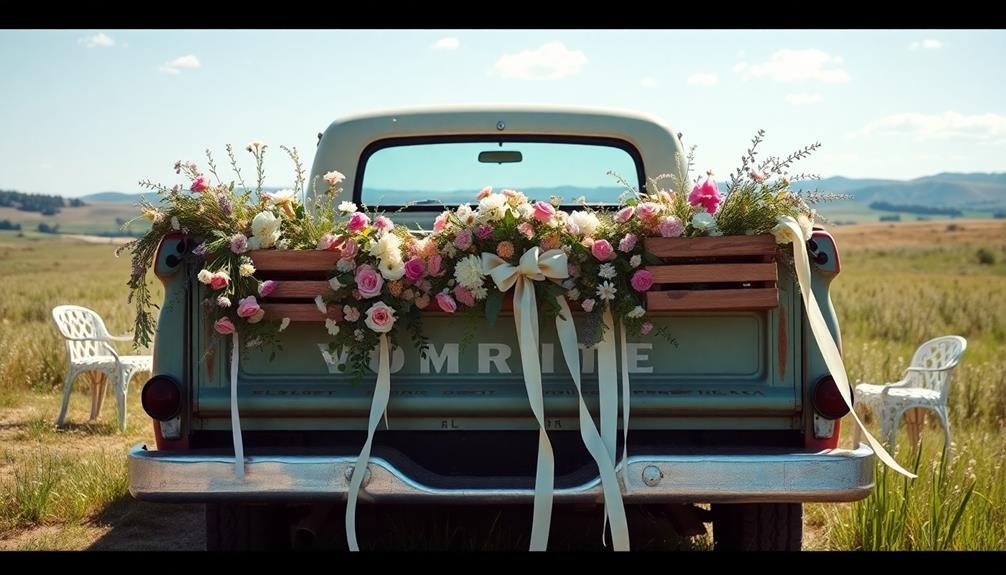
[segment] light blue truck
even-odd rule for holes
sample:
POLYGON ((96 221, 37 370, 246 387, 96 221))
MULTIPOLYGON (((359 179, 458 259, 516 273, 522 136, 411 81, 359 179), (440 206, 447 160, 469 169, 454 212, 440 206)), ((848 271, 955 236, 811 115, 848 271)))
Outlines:
MULTIPOLYGON (((650 311, 654 325, 667 328, 674 339, 630 337, 624 358, 632 378, 630 431, 622 496, 626 504, 668 509, 692 522, 712 521, 716 549, 800 549, 802 537, 802 502, 861 500, 873 487, 873 453, 867 446, 838 450, 839 420, 847 412, 807 326, 799 290, 788 268, 779 263, 777 301, 763 307, 726 306, 708 311, 650 311)), ((356 382, 339 370, 340 357, 326 348, 317 324, 294 322, 283 334, 283 353, 274 358, 249 350, 242 352, 237 385, 248 473, 240 479, 234 475, 227 342, 214 337, 200 309, 206 287, 195 280, 199 267, 186 262, 194 242, 178 235, 161 242, 154 271, 165 287, 154 347, 154 375, 142 402, 154 421, 156 445, 138 445, 129 453, 129 488, 135 498, 151 501, 207 503, 207 549, 284 547, 317 530, 316 510, 344 503, 351 471, 364 439, 374 382, 356 382)), ((637 187, 656 174, 681 174, 685 169, 680 138, 662 121, 634 113, 543 107, 483 107, 389 111, 338 120, 320 135, 311 178, 337 168, 345 174, 344 191, 354 202, 396 211, 395 221, 428 228, 443 206, 464 203, 486 184, 519 189, 532 198, 564 197, 571 207, 579 196, 592 203, 616 203, 623 189, 608 172, 637 187)), ((464 505, 528 504, 533 496, 537 426, 528 407, 512 321, 487 323, 433 313, 423 324, 431 345, 424 356, 408 341, 399 341, 391 357, 392 387, 387 423, 379 428, 361 494, 361 515, 369 504, 464 505)), ((547 428, 556 453, 555 514, 571 503, 602 505, 598 473, 577 432, 577 401, 551 328, 544 321, 540 340, 547 428)), ((812 290, 838 342, 840 338, 828 288, 841 266, 832 236, 817 229, 807 246, 814 262, 812 290)), ((592 414, 598 410, 596 351, 581 344, 584 395, 592 414)))

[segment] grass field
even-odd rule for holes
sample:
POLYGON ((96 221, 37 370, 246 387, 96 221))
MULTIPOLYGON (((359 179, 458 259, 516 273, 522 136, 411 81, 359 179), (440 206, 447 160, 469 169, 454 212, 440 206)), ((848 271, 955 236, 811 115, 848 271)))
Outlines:
MULTIPOLYGON (((919 468, 919 478, 911 483, 878 468, 878 487, 870 498, 858 503, 806 505, 805 549, 1006 549, 1006 436, 1006 356, 1006 221, 967 221, 835 226, 844 268, 833 287, 833 298, 840 317, 847 368, 853 381, 884 382, 897 380, 919 342, 952 332, 968 338, 969 348, 955 375, 950 398, 955 447, 951 455, 942 459, 943 435, 931 420, 924 430, 922 451, 916 456, 902 431, 897 459, 919 468)), ((66 427, 57 431, 52 424, 60 399, 65 353, 48 313, 58 303, 79 302, 100 312, 114 334, 131 329, 131 310, 125 303, 129 259, 113 257, 111 245, 88 244, 49 237, 20 237, 0 231, 0 425, 0 549, 199 549, 203 539, 200 506, 160 506, 132 501, 126 490, 125 450, 134 443, 151 440, 149 421, 139 408, 137 381, 131 389, 128 431, 121 434, 114 429, 114 402, 109 398, 99 422, 86 423, 90 400, 85 380, 79 381, 66 427)), ((430 524, 428 537, 413 531, 399 537, 400 525, 389 531, 390 547, 421 536, 424 547, 462 536, 466 547, 484 548, 487 543, 471 544, 457 529, 430 524)), ((683 541, 655 536, 657 548, 705 548, 709 540, 683 541)), ((494 531, 490 548, 508 548, 516 535, 494 531)), ((847 423, 843 439, 848 445, 850 435, 847 423)), ((479 537, 486 531, 471 529, 479 537)))

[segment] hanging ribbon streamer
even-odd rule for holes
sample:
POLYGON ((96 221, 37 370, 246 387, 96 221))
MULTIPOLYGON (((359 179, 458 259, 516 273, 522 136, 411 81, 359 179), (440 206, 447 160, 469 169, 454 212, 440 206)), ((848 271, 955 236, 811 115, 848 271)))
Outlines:
POLYGON ((622 398, 622 409, 623 413, 622 417, 623 431, 622 474, 623 481, 627 489, 629 484, 627 475, 628 467, 627 444, 629 429, 630 405, 630 389, 626 335, 625 325, 619 322, 620 342, 621 368, 622 398))
POLYGON ((389 343, 385 334, 379 334, 379 357, 377 378, 369 416, 367 436, 364 446, 353 468, 347 495, 347 506, 345 518, 345 526, 349 551, 359 551, 356 533, 355 511, 360 488, 366 473, 374 436, 377 427, 386 410, 390 395, 390 362, 389 343))
MULTIPOLYGON (((614 328, 610 306, 605 306, 602 316, 603 328, 602 340, 596 344, 597 352, 598 390, 600 418, 600 433, 613 467, 617 466, 616 446, 618 411, 618 398, 617 365, 614 328)), ((608 510, 606 505, 605 521, 602 527, 602 545, 604 542, 605 531, 607 526, 608 510)))
POLYGON ((230 404, 231 422, 233 443, 235 455, 235 475, 239 480, 243 480, 245 475, 244 464, 244 455, 242 435, 240 423, 237 392, 239 357, 239 336, 236 331, 232 333, 232 343, 230 373, 230 404))
POLYGON ((841 355, 824 319, 823 315, 811 291, 811 275, 809 259, 806 248, 806 243, 810 238, 805 236, 803 229, 794 218, 788 216, 781 219, 775 234, 780 243, 793 242, 794 262, 798 281, 811 329, 829 371, 834 379, 841 396, 849 409, 850 414, 879 458, 890 467, 902 475, 912 478, 917 477, 899 465, 877 440, 868 432, 854 409, 850 392, 851 388, 841 355))
POLYGON ((567 260, 565 253, 557 249, 546 251, 539 256, 539 248, 533 247, 522 256, 518 266, 511 265, 497 255, 486 252, 482 253, 482 269, 490 275, 501 292, 514 288, 514 317, 520 351, 523 374, 530 405, 539 427, 539 436, 530 548, 533 552, 546 550, 551 519, 554 479, 554 454, 545 429, 538 333, 538 312, 533 282, 548 278, 561 279, 568 277, 567 260))
MULTIPOLYGON (((579 403, 579 424, 581 437, 586 448, 598 465, 605 506, 605 525, 610 521, 613 547, 617 551, 629 551, 629 540, 627 520, 619 486, 614 470, 614 462, 596 427, 583 398, 581 384, 581 369, 575 327, 572 321, 572 315, 564 297, 556 297, 561 312, 556 318, 556 328, 561 349, 576 389, 579 403)), ((603 541, 605 528, 601 528, 603 541)))

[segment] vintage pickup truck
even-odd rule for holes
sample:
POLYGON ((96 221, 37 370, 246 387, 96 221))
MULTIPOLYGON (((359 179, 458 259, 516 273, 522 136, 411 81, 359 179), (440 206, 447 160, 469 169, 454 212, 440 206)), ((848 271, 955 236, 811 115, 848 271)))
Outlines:
MULTIPOLYGON (((688 516, 712 523, 716 549, 801 549, 803 502, 848 502, 865 497, 873 487, 873 452, 866 446, 839 450, 839 420, 847 411, 810 332, 793 270, 779 262, 771 300, 743 297, 746 282, 709 305, 648 311, 659 328, 664 326, 676 341, 630 337, 622 359, 632 377, 630 430, 621 491, 624 504, 689 510, 688 516)), ((234 475, 227 343, 215 338, 200 309, 206 287, 195 280, 198 267, 186 262, 193 245, 181 236, 163 240, 153 268, 166 290, 157 326, 153 376, 143 390, 143 407, 153 419, 157 446, 137 445, 129 453, 129 488, 134 497, 151 502, 206 502, 208 549, 289 546, 294 525, 314 506, 338 504, 346 499, 351 472, 364 440, 374 382, 356 382, 337 368, 342 359, 319 342, 317 327, 295 322, 282 334, 284 353, 276 359, 250 351, 242 354, 237 386, 246 460, 244 478, 234 475)), ((608 171, 641 188, 648 176, 684 172, 681 139, 663 122, 634 113, 534 107, 494 107, 389 111, 337 120, 320 136, 311 176, 339 169, 354 203, 401 210, 395 218, 429 228, 443 204, 461 204, 485 184, 519 189, 532 198, 564 197, 569 205, 581 194, 591 203, 616 203, 621 190, 608 171)), ((469 325, 455 315, 431 314, 423 323, 432 347, 423 357, 409 341, 399 341, 391 358, 393 381, 387 419, 377 433, 360 497, 367 504, 483 505, 528 504, 533 495, 537 430, 522 381, 513 322, 469 325)), ((555 341, 555 329, 541 324, 541 360, 547 428, 555 453, 555 514, 574 503, 602 506, 600 477, 578 434, 577 401, 555 341)), ((841 268, 836 246, 829 233, 816 228, 807 248, 814 263, 812 291, 837 342, 841 340, 828 289, 841 268)), ((581 343, 584 397, 595 418, 598 406, 596 350, 581 343)))

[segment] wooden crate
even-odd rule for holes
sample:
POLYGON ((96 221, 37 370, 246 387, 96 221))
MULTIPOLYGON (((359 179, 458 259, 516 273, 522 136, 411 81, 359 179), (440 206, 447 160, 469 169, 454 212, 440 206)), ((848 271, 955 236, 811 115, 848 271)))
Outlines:
POLYGON ((291 250, 254 250, 246 253, 252 260, 256 269, 255 277, 263 281, 271 279, 277 281, 277 287, 268 297, 262 298, 261 306, 265 311, 265 320, 280 320, 287 317, 292 321, 320 321, 331 318, 341 322, 342 316, 341 306, 329 305, 327 314, 322 314, 313 301, 316 296, 330 294, 331 290, 327 280, 329 272, 335 268, 340 255, 339 251, 291 250))
POLYGON ((654 286, 646 295, 647 309, 651 311, 724 311, 772 309, 778 306, 776 242, 772 235, 683 238, 646 238, 645 245, 647 251, 663 259, 664 264, 645 267, 653 274, 654 286))

